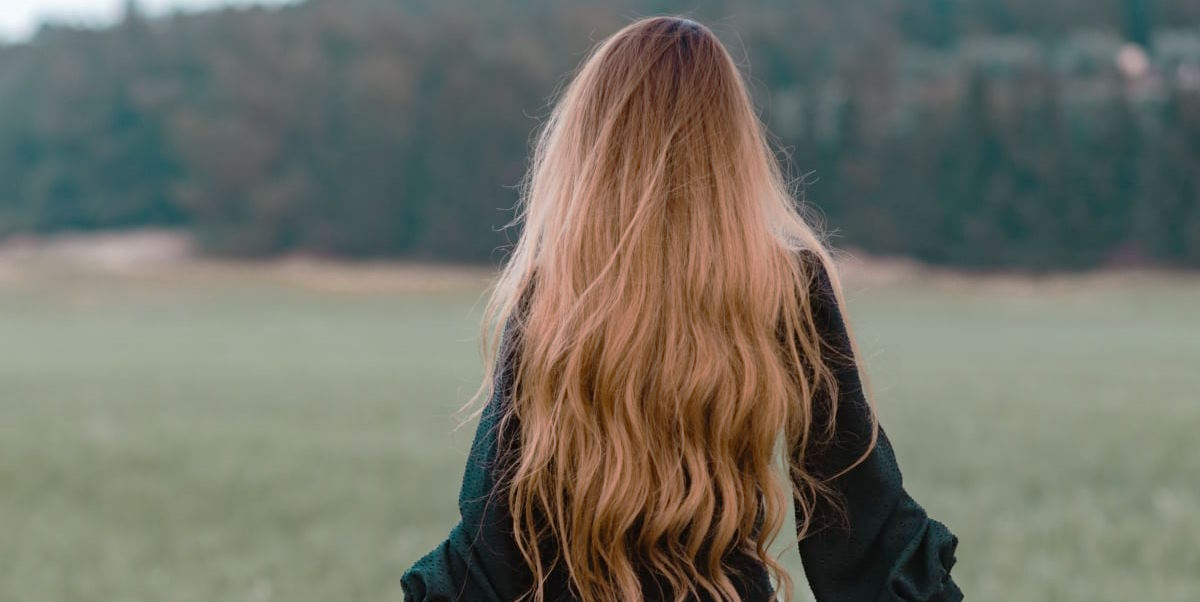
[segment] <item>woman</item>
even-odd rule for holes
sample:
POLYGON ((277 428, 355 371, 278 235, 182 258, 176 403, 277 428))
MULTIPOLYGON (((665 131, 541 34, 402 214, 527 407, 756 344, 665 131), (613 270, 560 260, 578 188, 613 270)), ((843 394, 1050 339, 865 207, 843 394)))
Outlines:
POLYGON ((522 196, 523 233, 497 282, 485 316, 484 352, 489 371, 474 399, 486 398, 460 492, 461 520, 444 542, 416 563, 401 579, 407 601, 509 601, 758 600, 793 599, 793 582, 767 548, 793 511, 806 576, 817 601, 958 600, 963 596, 949 575, 958 539, 905 492, 889 440, 878 426, 861 381, 836 273, 828 252, 794 206, 734 61, 710 30, 686 18, 658 17, 635 21, 599 45, 581 67, 540 134, 522 196))

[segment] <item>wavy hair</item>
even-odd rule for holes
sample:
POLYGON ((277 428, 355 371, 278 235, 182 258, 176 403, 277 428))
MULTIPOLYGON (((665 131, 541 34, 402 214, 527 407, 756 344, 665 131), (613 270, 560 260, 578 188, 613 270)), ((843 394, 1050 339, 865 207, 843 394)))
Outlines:
POLYGON ((509 411, 502 417, 500 448, 509 461, 503 479, 516 543, 535 580, 525 599, 542 602, 546 577, 561 562, 573 592, 583 602, 641 600, 643 571, 669 585, 677 602, 697 597, 738 600, 729 557, 735 551, 761 561, 790 601, 795 585, 768 549, 794 507, 802 538, 819 499, 836 497, 826 481, 807 468, 810 453, 834 434, 837 388, 829 352, 816 329, 808 291, 817 268, 827 270, 841 307, 842 293, 830 255, 794 200, 736 63, 710 29, 684 17, 655 17, 636 20, 596 46, 576 72, 538 133, 513 226, 523 222, 521 235, 491 289, 483 321, 482 347, 488 374, 470 403, 493 395, 501 337, 510 325, 517 337, 509 411), (818 263, 797 259, 806 250, 818 263))

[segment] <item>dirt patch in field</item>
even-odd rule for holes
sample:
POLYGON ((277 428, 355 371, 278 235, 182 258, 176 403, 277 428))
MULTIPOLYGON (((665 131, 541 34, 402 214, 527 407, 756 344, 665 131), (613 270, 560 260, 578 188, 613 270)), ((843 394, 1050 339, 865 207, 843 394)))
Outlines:
POLYGON ((49 263, 77 264, 105 271, 121 272, 141 269, 150 266, 180 263, 194 256, 192 240, 186 235, 172 230, 139 230, 130 232, 83 234, 71 233, 42 238, 27 236, 12 236, 0 244, 0 269, 14 270, 18 267, 49 263))
POLYGON ((1125 289, 1144 283, 1165 282, 1200 282, 1200 274, 1188 271, 1153 268, 1113 268, 1070 273, 1054 273, 1038 274, 1016 271, 975 272, 924 264, 907 258, 876 257, 851 251, 836 254, 839 272, 844 282, 853 287, 897 286, 910 287, 924 287, 938 290, 1015 296, 1125 289))
MULTIPOLYGON (((488 285, 494 274, 493 270, 471 266, 446 266, 406 262, 341 262, 305 257, 290 257, 274 261, 246 265, 242 267, 283 284, 332 294, 380 294, 445 291, 459 289, 482 288, 488 285)), ((230 269, 230 264, 209 264, 207 268, 218 272, 230 269)))
MULTIPOLYGON (((185 232, 165 230, 142 230, 122 233, 68 234, 45 238, 12 237, 0 244, 0 287, 10 288, 39 283, 71 281, 85 287, 96 282, 135 285, 203 287, 234 283, 267 284, 339 295, 420 293, 454 290, 482 289, 493 282, 495 271, 483 266, 438 264, 404 261, 349 262, 299 255, 267 260, 238 261, 207 258, 195 254, 195 246, 185 232)), ((1200 280, 1200 275, 1186 272, 1122 269, 1072 274, 1035 275, 1022 273, 978 273, 930 266, 905 258, 876 257, 848 249, 835 254, 844 284, 852 288, 925 287, 942 290, 1015 296, 1125 288, 1140 282, 1200 280)))
POLYGON ((142 230, 122 233, 66 234, 42 238, 23 236, 9 238, 0 244, 0 287, 36 286, 47 283, 71 283, 83 287, 98 283, 135 286, 139 284, 170 286, 214 286, 231 283, 280 285, 334 294, 397 294, 486 287, 494 275, 492 270, 480 267, 397 261, 348 262, 298 255, 266 260, 220 260, 199 256, 191 239, 184 232, 165 230, 142 230))

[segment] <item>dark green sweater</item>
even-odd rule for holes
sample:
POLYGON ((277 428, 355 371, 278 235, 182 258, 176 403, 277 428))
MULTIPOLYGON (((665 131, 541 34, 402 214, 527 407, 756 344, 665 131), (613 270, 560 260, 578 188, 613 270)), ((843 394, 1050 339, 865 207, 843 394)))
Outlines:
MULTIPOLYGON (((881 426, 876 447, 864 462, 831 482, 843 498, 847 526, 839 526, 819 505, 814 521, 827 525, 798 542, 806 577, 817 602, 958 601, 964 597, 950 575, 958 539, 943 524, 931 518, 905 490, 891 444, 881 426)), ((460 521, 445 540, 411 567, 401 578, 406 602, 510 602, 524 594, 533 580, 513 542, 509 513, 503 495, 491 495, 496 488, 498 454, 495 428, 507 407, 515 338, 506 327, 493 394, 481 417, 465 470, 459 497, 460 521)), ((821 450, 809 468, 817 474, 834 474, 860 456, 871 431, 858 369, 827 273, 817 268, 811 292, 815 319, 826 343, 849 359, 835 370, 839 385, 837 432, 833 445, 821 450)), ((746 575, 735 582, 745 601, 771 601, 773 591, 765 569, 756 561, 741 556, 730 561, 746 575)), ((572 601, 565 572, 558 568, 551 573, 546 588, 548 601, 572 601)), ((659 599, 652 581, 644 580, 647 600, 659 599)))

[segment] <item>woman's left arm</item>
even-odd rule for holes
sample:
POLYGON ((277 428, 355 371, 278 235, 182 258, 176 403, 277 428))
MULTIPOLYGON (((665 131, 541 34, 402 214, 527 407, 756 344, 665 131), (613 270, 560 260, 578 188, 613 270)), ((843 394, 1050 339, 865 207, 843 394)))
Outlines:
MULTIPOLYGON (((924 508, 907 493, 891 442, 880 425, 875 446, 861 463, 828 482, 843 499, 846 523, 840 525, 826 503, 820 505, 814 519, 824 527, 800 541, 799 548, 808 582, 818 602, 959 602, 964 596, 950 574, 959 538, 942 523, 928 516, 924 508)), ((811 299, 816 326, 835 356, 835 375, 838 385, 835 441, 817 455, 811 468, 820 476, 832 476, 860 458, 871 437, 873 417, 865 395, 851 341, 827 273, 818 262, 811 299)))

